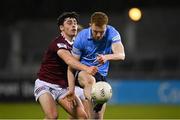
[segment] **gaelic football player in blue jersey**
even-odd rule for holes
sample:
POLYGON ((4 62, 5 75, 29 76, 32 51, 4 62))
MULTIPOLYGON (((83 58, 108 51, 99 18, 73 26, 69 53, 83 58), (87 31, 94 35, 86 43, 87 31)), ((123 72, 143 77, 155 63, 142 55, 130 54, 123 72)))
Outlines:
MULTIPOLYGON (((89 114, 90 118, 94 119, 103 119, 104 111, 106 106, 105 102, 104 104, 98 104, 94 107, 91 101, 91 93, 92 85, 97 82, 100 81, 106 81, 106 77, 108 73, 109 63, 109 61, 114 60, 124 60, 125 58, 124 46, 123 46, 119 32, 113 27, 109 25, 108 24, 108 17, 105 13, 101 12, 96 12, 92 14, 89 28, 85 29, 78 33, 74 42, 72 52, 75 58, 79 60, 82 63, 88 66, 98 66, 98 71, 99 72, 94 75, 90 75, 85 71, 79 71, 77 72, 75 78, 73 75, 73 69, 69 67, 68 74, 68 79, 72 80, 76 78, 77 79, 79 84, 84 90, 84 94, 86 98, 89 102, 89 106, 91 106, 89 110, 89 114)), ((70 86, 69 89, 73 88, 75 86, 70 86)))

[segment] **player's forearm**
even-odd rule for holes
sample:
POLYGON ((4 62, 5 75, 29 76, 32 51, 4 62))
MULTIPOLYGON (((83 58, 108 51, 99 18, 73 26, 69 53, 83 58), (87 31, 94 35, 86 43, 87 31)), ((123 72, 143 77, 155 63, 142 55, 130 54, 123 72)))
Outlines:
POLYGON ((77 59, 73 57, 69 51, 61 49, 62 50, 58 50, 57 54, 58 54, 60 58, 62 58, 67 65, 77 70, 81 70, 84 71, 89 68, 88 67, 88 66, 85 65, 80 63, 77 59))
POLYGON ((124 60, 125 58, 125 54, 124 53, 121 53, 117 54, 108 54, 103 56, 107 59, 105 60, 124 60))
POLYGON ((77 70, 79 70, 86 71, 88 68, 89 67, 85 65, 80 63, 79 61, 74 58, 72 58, 67 61, 66 62, 68 65, 69 66, 77 70))
POLYGON ((75 78, 73 73, 73 69, 69 67, 68 68, 67 74, 68 72, 67 77, 68 75, 68 83, 69 91, 74 92, 75 88, 75 78))
POLYGON ((117 43, 112 44, 112 50, 113 54, 111 54, 105 55, 107 60, 124 60, 125 58, 125 56, 124 47, 122 43, 119 42, 117 43))

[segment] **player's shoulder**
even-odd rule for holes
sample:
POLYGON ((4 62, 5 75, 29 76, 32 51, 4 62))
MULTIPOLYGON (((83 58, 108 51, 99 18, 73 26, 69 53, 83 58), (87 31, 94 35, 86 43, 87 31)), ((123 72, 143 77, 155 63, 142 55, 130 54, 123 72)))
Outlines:
POLYGON ((120 40, 121 39, 120 34, 115 28, 116 27, 114 27, 110 25, 108 25, 107 28, 107 38, 110 40, 116 40, 116 39, 120 40))
POLYGON ((118 30, 114 27, 110 25, 107 25, 107 29, 108 33, 110 36, 113 35, 119 34, 118 30))
POLYGON ((53 48, 63 48, 67 49, 68 48, 68 44, 64 38, 65 37, 62 37, 61 35, 57 37, 52 40, 50 47, 53 48))
POLYGON ((65 43, 65 40, 63 36, 62 35, 60 35, 58 36, 54 39, 55 44, 56 43, 65 43))
POLYGON ((107 30, 111 32, 109 33, 114 32, 118 32, 115 27, 111 26, 112 25, 107 25, 107 30))
POLYGON ((78 35, 76 36, 87 37, 90 31, 90 28, 86 28, 82 30, 78 33, 78 35))

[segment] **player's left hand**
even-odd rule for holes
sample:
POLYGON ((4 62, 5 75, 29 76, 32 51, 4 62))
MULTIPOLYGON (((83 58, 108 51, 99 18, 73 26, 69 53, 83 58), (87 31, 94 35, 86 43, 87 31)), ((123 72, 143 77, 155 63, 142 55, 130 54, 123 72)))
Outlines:
POLYGON ((105 56, 106 55, 98 54, 97 55, 97 61, 99 62, 99 66, 100 65, 104 64, 107 60, 105 56))

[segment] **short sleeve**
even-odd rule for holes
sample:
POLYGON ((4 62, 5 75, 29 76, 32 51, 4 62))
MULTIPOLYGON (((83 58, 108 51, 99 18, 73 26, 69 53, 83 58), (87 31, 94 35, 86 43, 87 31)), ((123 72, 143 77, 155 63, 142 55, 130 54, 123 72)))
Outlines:
POLYGON ((51 48, 52 48, 53 51, 56 52, 60 49, 63 49, 68 50, 67 44, 66 44, 62 42, 54 42, 51 48))
POLYGON ((59 49, 67 49, 68 48, 66 44, 64 43, 57 43, 58 50, 59 49))
POLYGON ((56 38, 56 39, 52 41, 49 47, 49 49, 55 52, 57 52, 59 49, 63 49, 68 50, 69 48, 67 44, 59 38, 56 38))
POLYGON ((119 33, 116 29, 112 27, 110 30, 110 38, 112 41, 112 43, 121 42, 121 37, 119 33))

